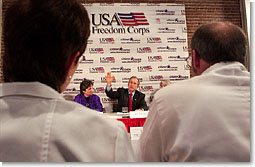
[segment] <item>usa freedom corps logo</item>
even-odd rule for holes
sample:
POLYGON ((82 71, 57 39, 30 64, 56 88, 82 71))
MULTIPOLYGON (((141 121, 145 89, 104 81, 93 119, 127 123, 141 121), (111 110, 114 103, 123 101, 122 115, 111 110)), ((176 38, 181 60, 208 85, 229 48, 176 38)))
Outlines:
POLYGON ((138 66, 137 69, 138 67, 138 72, 151 72, 152 71, 152 67, 150 66, 138 66))
POLYGON ((114 44, 115 42, 114 38, 100 38, 99 41, 100 39, 100 44, 114 44))
POLYGON ((102 99, 101 97, 101 101, 104 103, 108 103, 117 104, 118 103, 117 99, 112 99, 107 97, 103 97, 102 99))
POLYGON ((153 76, 149 76, 149 80, 152 81, 159 81, 163 79, 163 76, 161 75, 155 75, 153 76))
MULTIPOLYGON (((106 83, 106 78, 105 77, 101 77, 101 83, 106 83)), ((116 83, 116 79, 114 77, 114 81, 113 79, 112 83, 116 83)))
POLYGON ((151 38, 147 38, 147 43, 162 43, 161 38, 159 37, 149 37, 151 38))
POLYGON ((161 62, 162 60, 162 56, 148 56, 148 62, 161 62))
POLYGON ((104 93, 105 92, 105 88, 103 87, 96 87, 95 89, 94 87, 94 92, 97 93, 104 93))
POLYGON ((142 86, 140 87, 141 91, 145 92, 149 91, 153 91, 153 87, 151 86, 142 86))
POLYGON ((89 53, 92 54, 103 54, 104 53, 104 49, 102 48, 89 48, 89 53))
POLYGON ((104 73, 105 71, 103 67, 95 67, 93 68, 89 68, 89 72, 92 73, 104 73))
POLYGON ((144 47, 140 48, 137 48, 137 53, 151 53, 152 51, 150 47, 144 47))
POLYGON ((115 58, 113 57, 100 57, 100 63, 115 63, 115 58))
POLYGON ((149 23, 145 16, 146 15, 142 12, 129 12, 125 13, 115 13, 112 15, 108 14, 110 13, 91 14, 92 29, 92 33, 95 34, 127 34, 125 33, 134 34, 140 34, 144 35, 146 33, 150 33, 150 31, 148 27, 149 23))

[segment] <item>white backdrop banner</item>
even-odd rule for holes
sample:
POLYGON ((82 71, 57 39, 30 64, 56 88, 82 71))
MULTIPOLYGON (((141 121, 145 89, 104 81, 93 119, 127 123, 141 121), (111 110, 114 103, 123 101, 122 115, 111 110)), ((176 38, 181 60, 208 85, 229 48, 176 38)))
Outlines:
POLYGON ((81 58, 77 69, 69 85, 63 94, 66 99, 73 100, 75 95, 79 94, 79 87, 80 83, 84 78, 92 80, 94 83, 95 94, 99 96, 103 105, 107 112, 111 112, 113 100, 108 98, 105 93, 105 89, 106 83, 105 76, 107 72, 111 72, 115 77, 116 81, 113 81, 112 86, 115 90, 120 87, 127 87, 128 80, 132 76, 137 76, 140 80, 140 91, 145 93, 147 104, 150 105, 149 98, 152 93, 159 88, 160 81, 164 79, 170 79, 172 83, 190 78, 190 70, 187 59, 188 57, 187 32, 185 12, 185 6, 181 4, 151 3, 92 3, 90 4, 83 4, 88 11, 91 23, 91 34, 88 43, 87 49, 81 58))

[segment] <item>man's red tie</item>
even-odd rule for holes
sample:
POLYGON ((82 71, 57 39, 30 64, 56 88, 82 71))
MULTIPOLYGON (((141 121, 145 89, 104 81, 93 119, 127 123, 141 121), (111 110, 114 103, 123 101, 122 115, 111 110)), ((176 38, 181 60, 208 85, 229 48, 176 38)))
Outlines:
POLYGON ((129 112, 132 111, 132 93, 130 93, 129 98, 129 105, 128 110, 129 112))

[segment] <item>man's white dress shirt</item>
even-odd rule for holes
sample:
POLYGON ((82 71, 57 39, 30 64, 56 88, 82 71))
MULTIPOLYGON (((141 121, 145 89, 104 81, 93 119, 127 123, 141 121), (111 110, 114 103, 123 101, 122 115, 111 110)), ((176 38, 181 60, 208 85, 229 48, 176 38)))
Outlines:
POLYGON ((140 140, 140 161, 167 161, 172 162, 187 161, 212 162, 250 161, 250 74, 243 65, 237 62, 230 63, 218 63, 210 67, 200 75, 187 80, 172 84, 159 90, 155 95, 149 110, 150 110, 140 140))
POLYGON ((130 140, 123 123, 119 121, 109 118, 97 112, 72 101, 67 101, 55 90, 43 84, 37 82, 25 83, 18 82, 16 83, 4 83, 0 84, 0 105, 1 109, 0 116, 1 123, 0 136, 0 161, 27 162, 63 162, 67 161, 76 162, 127 162, 134 161, 133 151, 130 140))

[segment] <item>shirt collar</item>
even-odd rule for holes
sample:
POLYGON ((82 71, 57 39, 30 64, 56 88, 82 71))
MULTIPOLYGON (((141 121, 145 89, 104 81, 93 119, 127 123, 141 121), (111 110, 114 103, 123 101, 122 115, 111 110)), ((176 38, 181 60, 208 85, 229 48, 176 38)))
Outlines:
MULTIPOLYGON (((133 97, 135 93, 135 92, 136 91, 132 92, 132 99, 133 97)), ((130 91, 128 89, 128 95, 130 95, 130 91)))
POLYGON ((15 96, 19 95, 24 96, 31 96, 44 98, 55 99, 64 99, 64 97, 55 90, 52 88, 44 84, 37 82, 9 82, 5 83, 1 83, 0 86, 0 96, 15 96))

